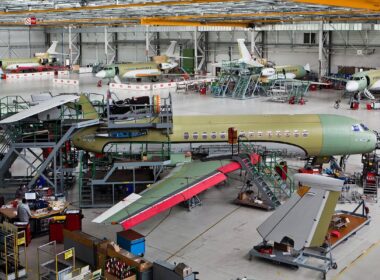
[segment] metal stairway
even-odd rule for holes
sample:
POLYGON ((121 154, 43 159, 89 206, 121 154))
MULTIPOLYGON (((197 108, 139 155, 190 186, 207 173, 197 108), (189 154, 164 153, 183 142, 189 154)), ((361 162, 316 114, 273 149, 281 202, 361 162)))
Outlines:
POLYGON ((232 97, 235 98, 240 99, 244 99, 246 96, 247 91, 251 81, 252 77, 251 75, 241 75, 239 78, 238 82, 232 94, 232 97))
POLYGON ((254 164, 251 163, 250 156, 247 154, 238 154, 240 155, 234 157, 233 159, 239 162, 244 170, 245 170, 251 181, 252 182, 256 185, 261 195, 261 199, 265 201, 270 207, 275 208, 281 205, 281 203, 264 179, 264 178, 260 173, 254 164))
POLYGON ((213 96, 216 97, 225 97, 226 93, 228 89, 229 84, 232 79, 231 75, 228 73, 222 73, 221 76, 218 81, 216 86, 213 89, 213 96))
POLYGON ((1 147, 0 148, 0 180, 4 179, 5 174, 7 173, 14 162, 17 158, 19 152, 23 149, 17 148, 16 148, 12 145, 14 136, 13 137, 9 130, 4 130, 0 138, 1 147))

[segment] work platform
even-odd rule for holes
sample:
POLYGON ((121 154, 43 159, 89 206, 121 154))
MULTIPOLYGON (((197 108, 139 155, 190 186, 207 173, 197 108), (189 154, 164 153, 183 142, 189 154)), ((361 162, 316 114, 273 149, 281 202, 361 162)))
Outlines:
POLYGON ((89 120, 84 119, 79 107, 85 105, 81 102, 75 103, 70 108, 62 105, 60 109, 53 109, 52 114, 52 120, 48 114, 46 119, 37 119, 38 108, 34 114, 32 103, 26 102, 23 98, 11 96, 1 99, 2 103, 0 103, 2 124, 2 131, 0 140, 1 144, 0 153, 1 153, 0 168, 0 183, 2 187, 14 186, 20 183, 25 184, 29 190, 39 186, 48 186, 53 188, 56 194, 62 194, 65 188, 75 181, 73 173, 77 164, 77 151, 71 144, 70 138, 76 130, 99 123, 99 119, 89 120), (12 165, 17 159, 22 161, 27 166, 25 172, 25 176, 13 176, 9 171, 12 165), (13 121, 11 117, 9 122, 7 118, 21 112, 30 112, 27 110, 31 110, 31 115, 20 116, 13 121))

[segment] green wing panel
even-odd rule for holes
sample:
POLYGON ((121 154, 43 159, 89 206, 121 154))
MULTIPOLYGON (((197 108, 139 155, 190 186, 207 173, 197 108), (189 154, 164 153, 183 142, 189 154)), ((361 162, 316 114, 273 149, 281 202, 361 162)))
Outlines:
POLYGON ((174 194, 179 192, 187 186, 192 183, 211 173, 220 167, 231 162, 227 160, 225 161, 208 161, 204 162, 196 161, 176 167, 169 176, 158 182, 142 193, 140 194, 142 197, 122 210, 105 220, 105 223, 120 222, 131 216, 140 212, 146 208, 153 205, 174 194))

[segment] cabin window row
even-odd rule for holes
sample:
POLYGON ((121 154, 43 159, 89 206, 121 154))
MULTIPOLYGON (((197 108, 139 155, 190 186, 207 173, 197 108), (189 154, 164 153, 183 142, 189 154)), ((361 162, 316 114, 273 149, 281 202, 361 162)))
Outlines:
MULTIPOLYGON (((258 137, 270 137, 268 138, 274 137, 279 138, 284 137, 288 138, 293 136, 294 137, 308 137, 310 133, 306 130, 296 130, 292 131, 286 130, 284 131, 266 131, 248 132, 240 131, 239 133, 239 137, 245 137, 249 138, 258 137)), ((195 140, 200 139, 215 139, 219 136, 220 139, 227 139, 229 133, 225 132, 219 132, 221 133, 213 132, 210 133, 206 132, 199 133, 197 132, 190 133, 188 132, 184 132, 184 138, 185 140, 189 140, 191 138, 195 140)))

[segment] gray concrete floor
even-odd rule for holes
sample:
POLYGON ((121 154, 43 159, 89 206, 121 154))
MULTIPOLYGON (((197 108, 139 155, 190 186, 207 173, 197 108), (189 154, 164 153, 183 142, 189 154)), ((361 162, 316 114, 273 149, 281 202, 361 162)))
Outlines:
MULTIPOLYGON (((209 190, 200 195, 203 205, 190 212, 179 206, 173 208, 134 228, 146 236, 146 258, 150 260, 165 259, 171 262, 184 262, 200 273, 200 280, 235 279, 246 275, 249 279, 321 279, 321 273, 304 269, 295 270, 254 259, 248 261, 248 250, 261 241, 256 229, 271 213, 237 206, 231 203, 241 185, 238 174, 233 174, 224 185, 209 190)), ((341 109, 333 109, 334 101, 340 96, 341 92, 329 90, 309 93, 307 104, 302 106, 267 102, 265 98, 243 100, 220 99, 194 94, 182 94, 173 93, 174 113, 190 115, 195 114, 207 115, 220 114, 271 114, 284 113, 291 114, 314 113, 327 113, 351 116, 366 123, 371 129, 380 130, 379 111, 366 111, 364 101, 361 109, 357 111, 349 110, 348 105, 342 101, 341 109)), ((328 279, 379 279, 380 239, 378 233, 380 229, 380 205, 371 203, 370 207, 372 223, 338 247, 333 252, 338 264, 338 269, 330 271, 327 276, 328 279)), ((97 80, 89 75, 80 76, 80 89, 69 86, 54 87, 50 80, 32 81, 0 81, 1 96, 12 95, 21 95, 28 99, 31 94, 50 91, 56 94, 62 92, 96 92, 105 94, 108 87, 96 88, 97 80)), ((121 226, 107 226, 94 224, 90 221, 105 209, 84 210, 83 231, 101 238, 116 239, 116 232, 121 230, 121 226)), ((33 240, 28 250, 30 279, 36 279, 36 247, 47 242, 48 236, 33 240)), ((348 172, 361 171, 360 156, 351 156, 348 163, 348 172)), ((355 205, 338 205, 338 209, 353 209, 355 205)), ((142 93, 123 93, 124 97, 142 93)), ((16 164, 13 169, 20 169, 16 164)), ((168 94, 163 90, 160 94, 168 94)))

